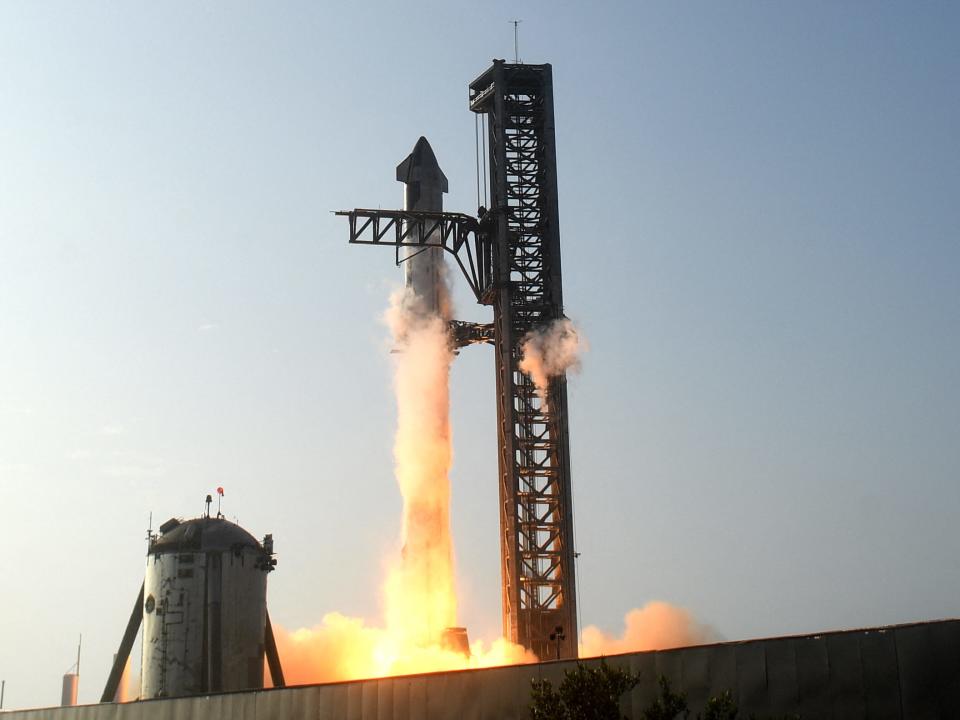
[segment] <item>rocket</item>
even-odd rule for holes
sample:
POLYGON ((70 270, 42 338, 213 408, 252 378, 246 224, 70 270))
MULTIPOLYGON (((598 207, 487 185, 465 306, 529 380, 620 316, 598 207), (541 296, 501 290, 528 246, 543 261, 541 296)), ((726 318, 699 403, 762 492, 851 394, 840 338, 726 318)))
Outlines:
MULTIPOLYGON (((418 298, 413 301, 415 312, 426 317, 437 316, 449 321, 451 315, 449 293, 446 281, 446 268, 443 249, 435 247, 425 248, 405 247, 402 254, 405 271, 405 287, 418 298)), ((396 179, 404 184, 404 209, 408 211, 442 212, 443 206, 443 193, 448 192, 448 182, 427 139, 421 136, 410 154, 396 167, 396 179)))

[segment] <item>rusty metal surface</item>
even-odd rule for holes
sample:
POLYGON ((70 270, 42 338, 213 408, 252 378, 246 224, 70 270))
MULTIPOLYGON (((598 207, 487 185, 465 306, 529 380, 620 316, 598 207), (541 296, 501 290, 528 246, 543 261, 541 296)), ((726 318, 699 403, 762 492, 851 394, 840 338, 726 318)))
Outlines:
MULTIPOLYGON (((641 683, 623 699, 622 710, 630 718, 639 718, 657 695, 657 678, 664 674, 676 690, 686 693, 694 717, 709 697, 733 689, 742 717, 800 715, 805 720, 828 718, 960 718, 960 619, 926 623, 768 639, 614 656, 607 659, 608 664, 641 673, 641 683)), ((527 717, 531 679, 550 679, 556 687, 574 660, 510 667, 150 701, 6 712, 3 720, 373 720, 516 720, 527 717)))

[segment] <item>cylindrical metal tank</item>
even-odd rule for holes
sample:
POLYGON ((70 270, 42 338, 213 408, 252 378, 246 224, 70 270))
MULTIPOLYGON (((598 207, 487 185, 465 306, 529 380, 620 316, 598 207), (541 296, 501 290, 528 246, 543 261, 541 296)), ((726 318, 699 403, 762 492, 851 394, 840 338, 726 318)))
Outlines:
POLYGON ((141 698, 170 697, 201 693, 259 688, 263 686, 264 648, 266 613, 266 576, 276 563, 272 558, 272 536, 266 535, 263 546, 249 533, 237 525, 219 517, 203 517, 182 522, 173 519, 162 525, 159 534, 151 539, 146 566, 144 596, 141 677, 141 698))
POLYGON ((77 705, 78 691, 79 675, 75 673, 68 673, 63 676, 63 680, 61 702, 61 706, 73 706, 77 705))

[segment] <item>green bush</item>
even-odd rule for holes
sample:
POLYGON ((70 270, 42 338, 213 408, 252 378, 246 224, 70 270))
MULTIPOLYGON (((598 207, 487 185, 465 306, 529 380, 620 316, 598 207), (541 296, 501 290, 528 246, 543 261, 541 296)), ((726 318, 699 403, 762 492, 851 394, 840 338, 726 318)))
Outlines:
POLYGON ((673 692, 669 681, 666 677, 661 675, 659 679, 660 695, 643 713, 644 720, 674 720, 679 716, 685 718, 689 715, 685 694, 673 692))
POLYGON ((557 691, 549 680, 532 681, 530 720, 623 720, 619 707, 619 701, 622 695, 632 689, 639 681, 639 675, 608 666, 603 659, 598 668, 589 668, 578 662, 576 669, 566 671, 557 691))
POLYGON ((718 696, 709 699, 705 707, 705 711, 703 716, 703 720, 735 720, 738 712, 738 708, 732 697, 732 693, 728 690, 723 692, 718 696))

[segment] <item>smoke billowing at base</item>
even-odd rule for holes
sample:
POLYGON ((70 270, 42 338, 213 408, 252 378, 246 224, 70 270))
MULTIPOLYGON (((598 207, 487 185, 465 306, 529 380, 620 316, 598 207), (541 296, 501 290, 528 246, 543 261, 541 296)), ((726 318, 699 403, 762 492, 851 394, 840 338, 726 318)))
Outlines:
MULTIPOLYGON (((478 641, 471 644, 471 656, 446 649, 437 644, 423 646, 404 642, 404 633, 395 636, 389 628, 367 626, 362 619, 348 617, 336 612, 327 614, 317 626, 292 632, 277 627, 277 640, 287 682, 293 684, 328 682, 438 671, 488 667, 536 662, 537 657, 501 637, 490 643, 478 641)), ((721 641, 714 629, 699 622, 686 610, 661 601, 654 601, 626 613, 622 635, 609 635, 593 625, 583 628, 580 657, 593 657, 631 652, 667 649, 721 641)))

